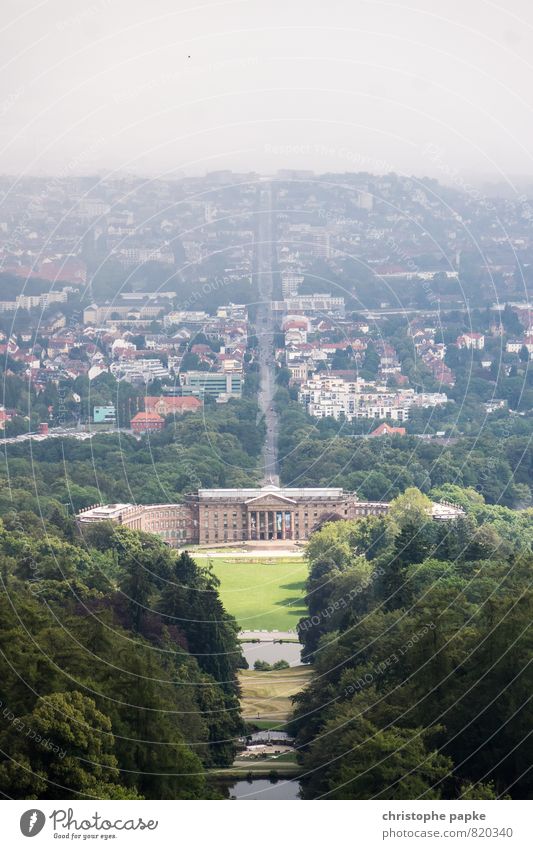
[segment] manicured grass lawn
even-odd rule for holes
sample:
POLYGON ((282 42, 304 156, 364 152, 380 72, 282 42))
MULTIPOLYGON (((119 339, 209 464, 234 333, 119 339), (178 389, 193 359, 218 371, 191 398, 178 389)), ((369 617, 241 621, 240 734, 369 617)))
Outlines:
MULTIPOLYGON (((294 630, 299 619, 307 613, 306 608, 303 603, 304 585, 308 572, 306 560, 294 558, 285 560, 278 558, 255 560, 233 559, 229 558, 212 558, 213 571, 221 581, 220 594, 227 611, 234 615, 242 630, 294 630)), ((207 559, 196 556, 195 560, 199 563, 205 563, 207 559)))
POLYGON ((255 731, 256 729, 261 730, 286 730, 283 726, 284 720, 281 721, 277 720, 266 720, 258 719, 254 718, 254 719, 249 720, 249 727, 255 731))

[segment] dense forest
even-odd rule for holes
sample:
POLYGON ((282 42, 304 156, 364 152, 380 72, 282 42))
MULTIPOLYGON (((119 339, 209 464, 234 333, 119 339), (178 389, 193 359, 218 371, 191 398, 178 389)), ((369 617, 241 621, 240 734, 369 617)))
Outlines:
POLYGON ((51 439, 41 443, 12 444, 4 447, 4 486, 0 493, 0 516, 12 510, 30 510, 47 518, 57 510, 72 513, 96 503, 125 502, 153 503, 179 501, 182 494, 203 487, 236 487, 246 484, 256 484, 260 477, 259 463, 264 437, 264 421, 258 418, 256 401, 249 399, 231 401, 224 405, 207 405, 203 411, 186 415, 181 418, 170 417, 164 430, 139 439, 129 434, 105 434, 83 442, 72 439, 51 439))
POLYGON ((313 663, 314 675, 308 688, 296 697, 294 725, 303 773, 303 797, 348 799, 530 798, 533 790, 531 771, 531 658, 533 510, 518 512, 486 505, 476 491, 455 489, 452 495, 466 507, 466 516, 449 524, 428 520, 429 499, 413 487, 395 500, 387 517, 326 524, 308 543, 310 570, 307 585, 308 616, 298 623, 304 659, 313 663))
POLYGON ((105 524, 88 529, 81 540, 72 521, 59 515, 43 530, 36 515, 25 513, 8 515, 0 525, 1 589, 0 599, 0 711, 0 786, 5 797, 34 799, 79 798, 115 799, 158 798, 186 799, 211 798, 215 792, 206 783, 206 768, 232 764, 236 739, 242 731, 236 671, 242 662, 236 623, 223 609, 212 572, 197 567, 187 554, 178 555, 152 536, 105 524))
POLYGON ((4 796, 19 798, 213 798, 219 793, 206 780, 207 769, 230 766, 243 729, 236 672, 243 663, 235 620, 226 613, 218 596, 218 581, 209 569, 199 568, 187 554, 178 555, 156 537, 105 524, 85 529, 80 537, 72 514, 97 501, 178 501, 183 493, 203 485, 236 486, 243 482, 256 482, 264 431, 254 400, 245 399, 224 405, 207 405, 200 413, 169 420, 164 431, 139 439, 127 434, 106 434, 85 442, 69 438, 4 446, 0 519, 0 622, 0 709, 3 721, 0 730, 0 785, 4 796))

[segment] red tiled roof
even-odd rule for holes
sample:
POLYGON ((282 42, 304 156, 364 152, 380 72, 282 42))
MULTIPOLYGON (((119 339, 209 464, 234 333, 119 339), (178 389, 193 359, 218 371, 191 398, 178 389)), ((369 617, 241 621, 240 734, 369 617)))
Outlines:
POLYGON ((376 437, 386 435, 393 435, 406 436, 406 429, 402 427, 395 427, 391 426, 386 423, 382 423, 373 431, 368 435, 372 437, 376 437))
POLYGON ((202 407, 202 402, 197 398, 190 396, 183 397, 181 396, 146 396, 144 400, 145 408, 147 412, 153 412, 156 406, 163 402, 169 412, 175 411, 196 410, 202 407))
POLYGON ((163 418, 158 414, 153 412, 139 412, 131 419, 131 423, 164 422, 163 418))

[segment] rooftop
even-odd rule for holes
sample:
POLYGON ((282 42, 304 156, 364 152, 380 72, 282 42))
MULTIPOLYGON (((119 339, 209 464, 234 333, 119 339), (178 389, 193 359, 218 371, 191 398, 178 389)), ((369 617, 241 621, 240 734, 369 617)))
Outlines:
POLYGON ((314 498, 319 497, 338 498, 342 498, 344 494, 344 490, 340 487, 321 487, 315 488, 305 487, 301 488, 285 487, 279 487, 271 483, 260 488, 224 489, 198 489, 198 496, 200 500, 232 498, 235 499, 250 499, 264 495, 273 494, 287 498, 314 498))

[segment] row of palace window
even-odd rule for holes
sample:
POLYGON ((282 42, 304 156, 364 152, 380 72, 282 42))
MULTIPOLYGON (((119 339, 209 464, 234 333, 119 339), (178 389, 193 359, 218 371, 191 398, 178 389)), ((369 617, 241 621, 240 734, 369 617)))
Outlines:
POLYGON ((150 522, 146 525, 148 530, 158 530, 169 529, 177 527, 182 528, 186 528, 188 524, 186 519, 179 519, 181 520, 173 521, 150 522))
POLYGON ((159 536, 165 539, 187 539, 187 534, 186 530, 182 529, 181 530, 175 529, 169 530, 162 530, 158 532, 159 536))
MULTIPOLYGON (((232 532, 233 540, 246 539, 247 534, 245 530, 247 523, 248 514, 245 512, 241 512, 242 532, 238 534, 237 527, 237 512, 231 513, 232 532)), ((222 517, 223 541, 227 542, 229 537, 228 526, 228 512, 223 512, 222 517)), ((212 513, 213 519, 214 541, 219 541, 219 513, 212 513)), ((205 536, 205 541, 209 543, 209 510, 206 509, 204 514, 205 536)), ((296 510, 293 514, 294 518, 294 528, 295 538, 299 539, 299 530, 300 518, 299 514, 296 510)), ((309 528, 309 512, 305 511, 303 515, 304 532, 307 532, 309 528)), ((313 518, 317 519, 319 514, 318 511, 313 511, 313 518)), ((349 510, 345 509, 343 513, 347 514, 349 510)), ((265 512, 280 512, 274 510, 265 512)), ((257 514, 265 511, 256 511, 257 514)))
MULTIPOLYGON (((237 528, 237 512, 233 512, 231 518, 232 528, 235 529, 237 528)), ((228 513, 224 512, 223 515, 223 527, 228 529, 228 513)), ((247 521, 247 513, 242 511, 241 516, 241 520, 242 526, 245 526, 247 521)), ((207 529, 209 522, 209 511, 206 511, 204 515, 204 522, 207 529)), ((218 525, 218 520, 219 516, 218 513, 213 513, 213 523, 216 528, 218 525)), ((234 537, 235 539, 238 537, 234 537)))
MULTIPOLYGON (((237 512, 232 512, 232 523, 233 527, 237 527, 237 512)), ((205 526, 209 526, 209 511, 206 510, 204 516, 204 522, 205 526)), ((223 523, 224 527, 228 527, 228 514, 223 512, 223 523)), ((219 513, 213 513, 213 524, 217 526, 219 518, 219 513)), ((243 512, 241 515, 242 524, 245 525, 247 521, 247 513, 243 512)), ((256 511, 260 514, 265 512, 268 513, 276 513, 281 511, 256 511)), ((299 512, 294 512, 295 521, 299 521, 299 512)), ((313 517, 318 519, 318 511, 313 511, 313 517)), ((309 514, 306 510, 304 513, 304 518, 307 519, 309 514)), ((346 514, 347 510, 345 510, 346 514)))
POLYGON ((165 509, 167 510, 150 511, 150 517, 159 519, 166 518, 176 518, 176 509, 170 510, 172 509, 165 509))

